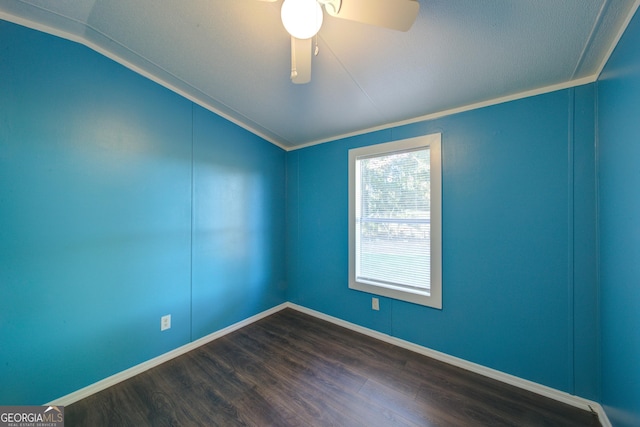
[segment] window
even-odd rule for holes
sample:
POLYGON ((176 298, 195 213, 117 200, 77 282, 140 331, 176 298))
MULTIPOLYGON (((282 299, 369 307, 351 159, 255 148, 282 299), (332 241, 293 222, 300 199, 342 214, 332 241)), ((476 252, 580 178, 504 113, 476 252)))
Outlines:
POLYGON ((441 165, 440 133, 349 150, 349 288, 436 308, 442 308, 441 287, 441 165))

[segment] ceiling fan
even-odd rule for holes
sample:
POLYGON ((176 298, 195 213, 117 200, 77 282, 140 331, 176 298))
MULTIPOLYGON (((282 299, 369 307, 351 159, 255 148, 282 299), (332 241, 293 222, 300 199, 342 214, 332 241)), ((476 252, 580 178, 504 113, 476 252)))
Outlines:
MULTIPOLYGON (((311 78, 312 38, 317 34, 322 24, 323 18, 322 5, 329 16, 406 32, 413 25, 419 10, 419 4, 417 0, 284 0, 281 10, 281 17, 284 26, 291 36, 291 81, 296 84, 304 84, 309 82, 311 78)), ((261 1, 274 2, 278 0, 263 0, 261 1)))

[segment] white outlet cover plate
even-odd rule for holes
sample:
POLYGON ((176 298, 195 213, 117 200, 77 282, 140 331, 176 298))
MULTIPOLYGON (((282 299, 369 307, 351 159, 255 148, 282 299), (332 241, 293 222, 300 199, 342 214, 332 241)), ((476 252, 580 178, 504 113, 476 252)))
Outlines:
POLYGON ((163 331, 171 328, 171 315, 165 315, 167 316, 162 316, 161 321, 161 331, 163 331))

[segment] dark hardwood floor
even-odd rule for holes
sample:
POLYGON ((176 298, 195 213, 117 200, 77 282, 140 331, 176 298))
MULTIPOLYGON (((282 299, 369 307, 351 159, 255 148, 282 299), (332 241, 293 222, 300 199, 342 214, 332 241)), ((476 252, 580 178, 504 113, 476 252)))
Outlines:
POLYGON ((286 309, 65 408, 65 422, 69 426, 283 426, 601 426, 596 415, 487 378, 351 331, 290 309, 286 309))

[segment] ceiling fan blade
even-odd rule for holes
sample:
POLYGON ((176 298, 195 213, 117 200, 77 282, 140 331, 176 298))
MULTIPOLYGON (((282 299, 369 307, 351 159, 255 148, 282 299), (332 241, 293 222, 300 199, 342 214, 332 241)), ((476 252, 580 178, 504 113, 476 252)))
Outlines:
POLYGON ((291 36, 291 79, 294 84, 304 84, 310 82, 311 78, 312 46, 312 39, 298 39, 291 36))
MULTIPOLYGON (((358 22, 387 28, 401 31, 405 31, 409 30, 415 21, 419 10, 419 4, 417 0, 342 0, 338 12, 328 4, 326 4, 325 9, 329 15, 339 18, 358 22)), ((336 3, 335 1, 330 1, 326 3, 336 3)))

